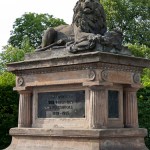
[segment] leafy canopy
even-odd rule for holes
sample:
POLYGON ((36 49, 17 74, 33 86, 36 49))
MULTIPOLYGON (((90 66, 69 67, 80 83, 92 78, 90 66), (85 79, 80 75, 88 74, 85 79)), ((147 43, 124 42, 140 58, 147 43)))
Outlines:
POLYGON ((18 47, 14 47, 11 45, 7 45, 5 46, 3 51, 2 52, 1 54, 0 52, 0 73, 4 72, 5 70, 6 72, 7 66, 6 68, 7 63, 15 62, 19 61, 24 60, 24 57, 26 53, 30 53, 33 52, 34 49, 30 44, 29 38, 24 36, 23 41, 21 43, 21 48, 19 49, 18 47))
POLYGON ((125 36, 125 38, 124 42, 126 43, 130 43, 135 44, 133 43, 143 44, 149 47, 150 47, 150 0, 100 0, 103 5, 106 12, 106 14, 108 29, 112 29, 118 27, 122 30, 125 36))
POLYGON ((66 24, 65 23, 62 19, 57 19, 52 16, 53 15, 45 14, 27 13, 26 13, 23 15, 19 18, 18 17, 14 23, 13 28, 12 32, 11 30, 11 35, 8 42, 14 47, 16 47, 21 48, 21 44, 23 40, 24 36, 25 36, 29 37, 31 46, 35 48, 41 44, 41 40, 42 38, 41 36, 43 31, 49 27, 55 27, 62 24, 66 24))

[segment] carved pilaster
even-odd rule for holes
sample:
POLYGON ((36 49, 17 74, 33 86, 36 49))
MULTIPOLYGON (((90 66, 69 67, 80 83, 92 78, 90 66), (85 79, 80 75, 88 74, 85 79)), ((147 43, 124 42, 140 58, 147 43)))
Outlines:
POLYGON ((20 91, 22 92, 18 92, 20 93, 19 106, 19 113, 18 122, 18 126, 19 128, 24 127, 30 127, 32 122, 32 105, 31 92, 27 91, 20 91))
POLYGON ((97 86, 98 87, 94 86, 96 87, 92 87, 90 91, 90 111, 91 109, 90 117, 90 122, 91 128, 106 128, 107 126, 107 105, 106 94, 106 90, 104 88, 102 89, 97 86))
POLYGON ((125 127, 130 128, 137 128, 138 126, 138 114, 137 101, 137 97, 136 95, 137 89, 133 88, 125 88, 124 91, 124 123, 125 127))

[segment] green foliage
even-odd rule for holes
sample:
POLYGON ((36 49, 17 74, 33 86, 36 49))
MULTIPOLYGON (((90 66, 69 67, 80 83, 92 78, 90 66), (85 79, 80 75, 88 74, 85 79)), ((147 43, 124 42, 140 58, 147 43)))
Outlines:
POLYGON ((34 49, 41 44, 42 37, 41 36, 43 31, 49 27, 55 27, 61 24, 65 24, 65 22, 63 20, 54 18, 53 17, 52 15, 44 14, 29 13, 25 13, 22 17, 16 19, 16 20, 13 26, 13 30, 11 31, 11 35, 9 39, 9 44, 4 47, 2 53, 0 53, 0 73, 4 72, 7 69, 6 64, 12 62, 16 62, 24 60, 24 57, 26 53, 34 52, 33 51, 34 49))
MULTIPOLYGON (((144 45, 140 45, 136 43, 134 44, 129 44, 127 45, 128 47, 131 51, 134 56, 138 57, 142 57, 148 59, 150 59, 150 47, 148 47, 144 45)), ((142 74, 142 83, 144 86, 145 87, 150 86, 150 69, 144 69, 143 73, 142 74)))
POLYGON ((150 1, 148 0, 105 0, 100 0, 103 5, 106 12, 107 21, 108 29, 112 30, 114 28, 119 27, 123 32, 125 36, 125 43, 133 43, 131 44, 137 43, 147 45, 149 48, 150 46, 150 22, 150 1))
POLYGON ((148 132, 148 136, 145 138, 145 142, 148 148, 150 149, 150 87, 145 87, 147 88, 140 89, 137 94, 138 98, 138 104, 139 120, 139 126, 142 128, 147 128, 148 132))
POLYGON ((21 48, 21 44, 24 36, 25 36, 29 37, 31 46, 35 48, 41 44, 41 40, 42 38, 41 36, 43 31, 49 27, 55 27, 62 24, 66 24, 65 23, 62 19, 57 19, 52 16, 53 15, 43 14, 30 13, 26 13, 19 18, 17 18, 13 26, 13 30, 11 31, 11 35, 9 39, 9 44, 10 44, 14 47, 16 47, 21 48))
POLYGON ((33 52, 34 48, 31 46, 29 42, 29 38, 28 37, 24 37, 23 41, 21 43, 21 49, 20 49, 16 47, 11 46, 13 45, 9 45, 5 46, 2 53, 0 53, 0 73, 4 72, 5 71, 7 67, 6 66, 7 63, 15 62, 19 61, 24 60, 24 57, 26 53, 30 53, 33 52))
MULTIPOLYGON (((144 87, 150 87, 150 69, 144 69, 142 76, 142 83, 144 87)), ((150 95, 149 96, 150 98, 150 95)))
POLYGON ((15 86, 15 75, 9 72, 5 72, 1 74, 0 77, 0 86, 13 86, 11 87, 15 86))
POLYGON ((149 47, 145 45, 141 45, 136 43, 134 44, 127 44, 128 47, 131 51, 133 55, 137 57, 141 57, 145 58, 150 59, 150 47, 149 47))
POLYGON ((5 148, 10 144, 11 140, 11 136, 9 134, 9 129, 17 126, 18 114, 18 101, 19 97, 18 93, 13 91, 13 87, 15 84, 15 76, 11 73, 6 72, 1 75, 0 76, 0 149, 4 149, 5 148))

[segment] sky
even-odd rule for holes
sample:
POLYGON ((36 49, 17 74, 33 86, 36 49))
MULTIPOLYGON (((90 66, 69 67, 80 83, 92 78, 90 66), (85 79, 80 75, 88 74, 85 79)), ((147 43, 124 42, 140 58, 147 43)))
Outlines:
POLYGON ((64 20, 66 23, 71 24, 72 20, 73 13, 73 9, 77 1, 78 0, 0 0, 0 52, 2 52, 2 46, 8 45, 7 44, 7 42, 10 36, 10 32, 13 28, 13 23, 15 22, 16 18, 20 18, 25 12, 44 13, 47 13, 54 16, 55 18, 59 18, 64 20))

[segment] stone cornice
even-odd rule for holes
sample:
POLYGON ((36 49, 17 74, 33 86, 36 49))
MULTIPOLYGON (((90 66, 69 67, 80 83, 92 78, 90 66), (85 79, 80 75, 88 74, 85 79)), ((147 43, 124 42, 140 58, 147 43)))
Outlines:
POLYGON ((109 53, 93 52, 90 53, 76 54, 68 56, 51 58, 44 58, 40 59, 40 53, 39 55, 39 59, 31 59, 20 62, 12 63, 7 65, 8 69, 8 71, 12 72, 16 74, 32 74, 37 73, 52 72, 56 72, 78 70, 91 69, 95 69, 99 68, 108 70, 113 69, 111 70, 126 71, 130 71, 139 72, 144 68, 150 68, 150 60, 146 59, 139 58, 113 54, 109 53))

